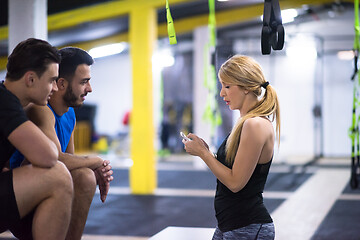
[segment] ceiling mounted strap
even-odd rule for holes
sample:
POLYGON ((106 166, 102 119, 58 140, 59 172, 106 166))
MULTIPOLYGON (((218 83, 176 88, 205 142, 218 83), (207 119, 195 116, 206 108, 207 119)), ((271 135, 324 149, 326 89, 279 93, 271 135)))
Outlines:
POLYGON ((216 25, 215 8, 215 2, 214 0, 210 0, 208 1, 209 7, 209 23, 208 23, 210 34, 210 46, 215 47, 216 45, 216 25))
POLYGON ((360 119, 359 110, 359 106, 360 76, 358 73, 358 65, 357 67, 358 60, 358 56, 360 48, 359 38, 360 34, 359 19, 359 0, 354 0, 354 26, 355 34, 353 47, 354 55, 354 72, 350 80, 354 80, 353 92, 352 115, 352 123, 349 129, 349 136, 351 140, 351 168, 350 185, 352 189, 358 188, 359 184, 358 180, 360 165, 360 144, 359 123, 360 119), (357 76, 357 81, 355 80, 357 76))
POLYGON ((353 47, 354 55, 354 72, 351 78, 351 80, 354 80, 356 75, 358 71, 358 57, 360 49, 360 41, 359 43, 360 37, 360 33, 359 14, 359 0, 355 0, 354 3, 354 28, 355 34, 353 47))
POLYGON ((170 44, 177 44, 176 33, 175 34, 175 29, 173 21, 170 10, 168 0, 166 0, 166 9, 167 25, 168 35, 170 44))
POLYGON ((218 93, 216 72, 215 67, 215 62, 216 36, 216 23, 215 4, 215 0, 208 0, 209 12, 208 26, 209 34, 209 38, 208 42, 204 45, 204 85, 208 92, 205 109, 203 116, 203 120, 210 123, 210 127, 211 145, 215 145, 214 138, 216 131, 216 127, 222 123, 221 115, 217 100, 218 93))
POLYGON ((284 39, 285 33, 284 28, 282 24, 281 11, 280 6, 278 0, 265 0, 264 5, 263 22, 263 26, 261 36, 261 47, 263 55, 269 55, 272 47, 274 51, 275 50, 281 50, 284 45, 284 39))

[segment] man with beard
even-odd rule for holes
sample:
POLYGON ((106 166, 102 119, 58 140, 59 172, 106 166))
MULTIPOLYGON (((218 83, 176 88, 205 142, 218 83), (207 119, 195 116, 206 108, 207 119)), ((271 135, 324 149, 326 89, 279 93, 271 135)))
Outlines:
MULTIPOLYGON (((96 185, 99 185, 101 202, 105 202, 109 188, 109 184, 113 179, 110 163, 108 160, 104 160, 97 156, 82 156, 74 155, 74 130, 76 122, 75 115, 73 107, 80 107, 83 103, 87 94, 92 92, 90 81, 90 67, 94 62, 91 56, 85 51, 81 49, 72 47, 67 47, 59 50, 62 59, 59 68, 59 77, 57 81, 58 91, 53 93, 47 106, 39 106, 33 105, 26 109, 29 119, 35 123, 56 145, 59 151, 59 160, 65 164, 72 176, 74 187, 74 196, 72 208, 72 212, 70 224, 66 239, 81 239, 90 206, 96 189, 96 185)), ((16 167, 18 161, 12 160, 11 166, 16 167)))

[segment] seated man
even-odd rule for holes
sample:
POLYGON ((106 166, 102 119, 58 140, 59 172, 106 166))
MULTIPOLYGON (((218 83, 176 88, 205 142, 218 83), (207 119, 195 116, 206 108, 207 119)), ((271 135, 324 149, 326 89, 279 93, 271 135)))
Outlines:
MULTIPOLYGON (((109 182, 113 179, 111 167, 108 160, 104 160, 97 156, 82 156, 74 155, 74 130, 76 121, 73 107, 78 107, 82 105, 87 94, 92 91, 90 83, 90 67, 93 63, 92 57, 85 51, 81 49, 72 47, 68 47, 60 50, 62 60, 59 66, 59 77, 57 81, 57 85, 58 91, 52 95, 47 106, 38 106, 33 104, 26 108, 26 112, 29 119, 37 125, 57 146, 59 153, 59 160, 64 163, 70 172, 74 183, 74 196, 70 224, 66 239, 81 239, 90 206, 95 192, 97 182, 100 190, 100 198, 104 203, 109 187, 109 182)), ((12 167, 16 167, 24 158, 15 154, 10 162, 12 167)))
POLYGON ((27 118, 23 108, 32 103, 43 106, 47 104, 49 98, 57 89, 56 81, 58 77, 58 65, 61 59, 58 50, 45 41, 31 38, 18 44, 8 58, 6 78, 4 82, 0 83, 0 211, 0 233, 8 229, 19 239, 54 239, 63 240, 68 230, 70 220, 73 191, 73 186, 70 173, 63 163, 58 161, 58 151, 55 144, 35 125, 27 118), (4 168, 16 148, 26 157, 30 164, 11 170, 4 168), (32 236, 22 236, 23 226, 30 226, 22 223, 27 220, 31 221, 32 229, 27 229, 32 236))

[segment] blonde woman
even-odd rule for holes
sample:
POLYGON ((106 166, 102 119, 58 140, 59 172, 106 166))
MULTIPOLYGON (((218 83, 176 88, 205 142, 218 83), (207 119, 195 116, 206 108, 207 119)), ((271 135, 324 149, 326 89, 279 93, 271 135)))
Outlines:
POLYGON ((240 110, 240 117, 229 135, 220 146, 215 156, 210 152, 205 142, 193 133, 187 135, 190 141, 183 140, 185 151, 192 155, 198 156, 202 159, 217 178, 217 185, 215 199, 215 210, 218 224, 212 240, 227 239, 274 239, 275 233, 273 222, 271 217, 263 203, 262 194, 274 153, 275 136, 272 121, 276 120, 276 130, 278 138, 280 134, 280 114, 278 98, 274 89, 265 79, 260 66, 251 57, 236 55, 229 59, 221 66, 218 75, 222 87, 220 95, 231 110, 240 110))

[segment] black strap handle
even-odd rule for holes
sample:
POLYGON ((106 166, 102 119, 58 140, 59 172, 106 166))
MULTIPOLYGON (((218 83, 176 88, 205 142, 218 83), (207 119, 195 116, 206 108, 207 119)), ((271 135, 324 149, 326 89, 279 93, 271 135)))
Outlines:
POLYGON ((280 50, 283 48, 284 44, 285 33, 284 28, 282 24, 281 11, 280 6, 278 0, 265 0, 264 4, 263 25, 261 36, 261 44, 262 54, 265 55, 270 54, 272 48, 275 50, 280 50))

